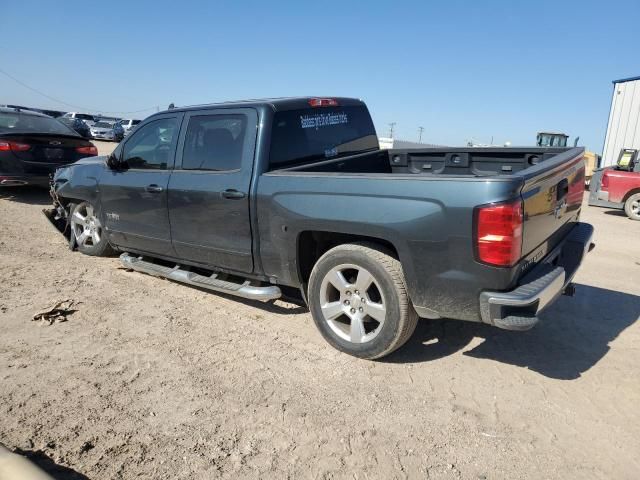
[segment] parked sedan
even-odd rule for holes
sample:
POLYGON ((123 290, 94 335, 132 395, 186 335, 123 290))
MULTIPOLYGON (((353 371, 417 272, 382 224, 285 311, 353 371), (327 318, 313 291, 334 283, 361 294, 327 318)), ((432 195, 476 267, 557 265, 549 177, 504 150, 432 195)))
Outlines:
POLYGON ((83 158, 97 155, 97 150, 95 146, 63 123, 46 115, 29 111, 23 111, 11 108, 0 108, 0 186, 11 186, 32 184, 44 186, 48 186, 50 176, 59 166, 71 163, 83 158))
POLYGON ((129 135, 134 128, 141 122, 141 120, 133 119, 123 119, 119 122, 123 128, 125 133, 125 137, 129 135))
POLYGON ((61 118, 56 119, 75 131, 82 136, 86 138, 91 138, 91 131, 89 126, 82 120, 78 118, 71 118, 61 117, 61 118))
POLYGON ((124 138, 124 130, 120 124, 116 122, 99 121, 91 127, 91 135, 96 139, 100 139, 119 142, 124 138))

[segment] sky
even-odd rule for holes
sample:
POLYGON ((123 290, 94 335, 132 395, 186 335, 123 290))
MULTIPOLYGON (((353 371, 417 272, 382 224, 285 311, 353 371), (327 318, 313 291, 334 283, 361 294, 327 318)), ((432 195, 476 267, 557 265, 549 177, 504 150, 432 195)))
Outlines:
POLYGON ((456 146, 471 140, 482 143, 533 145, 538 130, 562 131, 592 151, 602 152, 614 79, 640 75, 640 1, 471 1, 292 1, 111 1, 107 2, 0 0, 0 103, 143 118, 169 104, 188 105, 241 99, 303 95, 320 96, 354 96, 368 103, 379 136, 388 136, 390 122, 395 122, 395 138, 417 141, 419 127, 424 127, 422 142, 456 146))

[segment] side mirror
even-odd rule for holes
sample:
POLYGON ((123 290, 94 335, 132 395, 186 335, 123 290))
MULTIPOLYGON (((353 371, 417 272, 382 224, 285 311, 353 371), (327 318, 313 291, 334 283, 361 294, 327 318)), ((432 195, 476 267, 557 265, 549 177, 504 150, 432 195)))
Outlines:
POLYGON ((123 168, 124 164, 121 160, 112 153, 107 158, 106 162, 108 167, 113 170, 119 170, 123 168))

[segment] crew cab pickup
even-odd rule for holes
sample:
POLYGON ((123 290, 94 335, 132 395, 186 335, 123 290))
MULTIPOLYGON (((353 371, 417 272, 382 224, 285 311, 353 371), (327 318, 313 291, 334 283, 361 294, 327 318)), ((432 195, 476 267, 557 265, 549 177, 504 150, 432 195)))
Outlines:
POLYGON ((129 268, 207 289, 259 300, 271 300, 297 292, 309 308, 319 331, 330 344, 348 354, 370 359, 383 357, 407 342, 420 318, 448 318, 487 323, 504 329, 525 330, 537 323, 539 313, 564 292, 572 292, 572 278, 591 245, 593 227, 580 221, 584 180, 583 148, 429 148, 409 150, 380 150, 372 120, 363 101, 346 98, 290 98, 228 103, 172 109, 147 118, 109 156, 82 160, 58 170, 51 185, 55 208, 51 215, 81 252, 94 256, 121 252, 121 262, 129 268))

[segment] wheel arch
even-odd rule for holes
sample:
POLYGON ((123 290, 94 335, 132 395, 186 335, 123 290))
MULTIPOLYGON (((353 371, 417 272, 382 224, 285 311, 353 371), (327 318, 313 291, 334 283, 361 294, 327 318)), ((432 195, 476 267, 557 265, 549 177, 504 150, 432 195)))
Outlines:
POLYGON ((640 187, 636 187, 628 191, 625 195, 622 200, 622 203, 625 203, 631 196, 636 194, 640 194, 640 187))
POLYGON ((340 245, 346 244, 366 242, 384 249, 394 258, 399 259, 398 249, 392 242, 386 239, 382 238, 356 234, 352 234, 332 231, 306 230, 299 233, 296 243, 296 252, 299 282, 306 296, 308 281, 312 270, 319 258, 330 249, 340 245))

